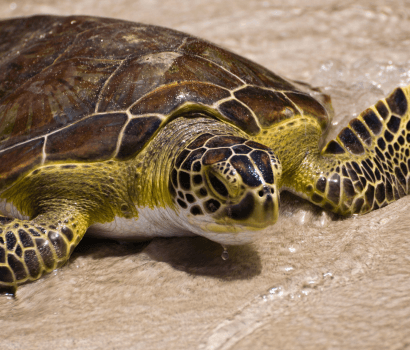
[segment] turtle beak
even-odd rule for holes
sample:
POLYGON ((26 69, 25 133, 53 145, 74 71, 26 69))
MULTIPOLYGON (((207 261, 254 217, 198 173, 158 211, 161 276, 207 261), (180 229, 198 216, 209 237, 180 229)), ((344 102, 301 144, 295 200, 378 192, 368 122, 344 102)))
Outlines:
POLYGON ((256 230, 263 229, 274 224, 277 221, 279 213, 279 194, 274 187, 264 184, 256 191, 249 191, 244 194, 243 198, 239 203, 231 205, 227 205, 221 212, 219 216, 231 230, 233 225, 237 228, 233 231, 242 230, 256 230))
POLYGON ((257 191, 249 191, 239 203, 237 204, 226 207, 225 212, 226 216, 240 226, 245 226, 249 228, 261 229, 274 224, 278 220, 279 206, 279 192, 276 196, 274 186, 269 186, 265 184, 257 192, 258 194, 254 193, 257 191))
POLYGON ((214 241, 224 245, 237 245, 246 244, 255 241, 263 230, 273 226, 279 217, 279 193, 275 185, 263 184, 259 188, 246 191, 243 195, 241 200, 234 204, 222 204, 222 208, 215 213, 213 221, 202 225, 204 231, 200 234, 214 241))

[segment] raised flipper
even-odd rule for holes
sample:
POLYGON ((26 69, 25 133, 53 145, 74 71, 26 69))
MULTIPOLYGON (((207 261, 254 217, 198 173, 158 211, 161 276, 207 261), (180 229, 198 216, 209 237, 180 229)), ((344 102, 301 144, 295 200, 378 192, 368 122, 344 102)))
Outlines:
POLYGON ((83 236, 87 228, 87 220, 75 208, 66 206, 55 211, 49 211, 30 220, 23 220, 8 218, 0 216, 0 292, 15 293, 17 286, 28 281, 32 281, 62 265, 67 261, 75 247, 83 236))
POLYGON ((330 141, 321 152, 310 151, 290 182, 292 190, 302 195, 317 205, 341 214, 362 214, 382 207, 410 193, 410 86, 403 88, 397 88, 387 97, 364 111, 341 131, 335 140, 330 141))

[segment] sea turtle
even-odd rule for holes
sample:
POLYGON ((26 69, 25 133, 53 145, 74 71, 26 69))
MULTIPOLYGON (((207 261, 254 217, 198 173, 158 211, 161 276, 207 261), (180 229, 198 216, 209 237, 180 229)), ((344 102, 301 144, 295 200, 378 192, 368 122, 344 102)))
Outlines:
POLYGON ((14 292, 18 285, 33 280, 65 263, 86 231, 119 240, 198 234, 225 245, 251 242, 261 229, 274 224, 278 216, 280 189, 286 189, 328 210, 345 215, 366 212, 379 208, 409 193, 410 143, 410 125, 408 107, 410 88, 398 88, 357 117, 323 148, 319 146, 331 118, 332 111, 329 97, 304 84, 286 80, 255 63, 200 39, 171 29, 113 19, 79 16, 37 16, 0 21, 0 211, 4 216, 0 216, 0 287, 14 292))

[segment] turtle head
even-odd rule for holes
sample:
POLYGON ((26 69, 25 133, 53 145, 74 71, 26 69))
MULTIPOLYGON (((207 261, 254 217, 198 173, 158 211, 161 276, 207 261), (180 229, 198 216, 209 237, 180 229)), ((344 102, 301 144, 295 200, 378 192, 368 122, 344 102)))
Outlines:
POLYGON ((271 149, 261 144, 241 137, 231 136, 216 136, 209 134, 203 134, 190 143, 177 157, 171 174, 170 187, 178 213, 187 229, 222 244, 242 244, 252 241, 259 230, 274 224, 278 218, 279 202, 279 194, 278 183, 281 173, 281 166, 271 149))

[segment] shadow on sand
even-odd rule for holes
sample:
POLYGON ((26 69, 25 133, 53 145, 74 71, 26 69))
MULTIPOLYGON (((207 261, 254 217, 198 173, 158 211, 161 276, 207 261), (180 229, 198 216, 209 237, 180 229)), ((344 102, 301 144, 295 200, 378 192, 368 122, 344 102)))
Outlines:
POLYGON ((81 256, 89 256, 95 259, 102 259, 106 257, 118 257, 144 254, 154 261, 161 262, 165 262, 177 270, 186 272, 193 275, 214 277, 229 280, 248 279, 261 274, 261 261, 259 255, 252 245, 236 246, 232 246, 228 247, 229 259, 223 260, 221 256, 223 249, 221 245, 201 237, 167 238, 159 238, 148 241, 135 243, 131 242, 121 243, 111 240, 92 238, 85 237, 76 248, 70 259, 72 263, 77 258, 81 256))

